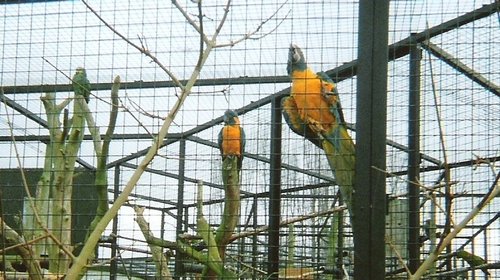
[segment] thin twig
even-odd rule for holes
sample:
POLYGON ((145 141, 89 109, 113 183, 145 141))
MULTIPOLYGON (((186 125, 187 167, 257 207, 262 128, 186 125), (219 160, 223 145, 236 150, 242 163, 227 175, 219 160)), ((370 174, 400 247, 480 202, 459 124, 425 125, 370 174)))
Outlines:
MULTIPOLYGON (((308 214, 284 220, 279 223, 280 227, 290 224, 303 221, 309 219, 317 217, 331 214, 331 213, 344 211, 348 207, 344 206, 340 206, 335 208, 308 214)), ((230 239, 230 243, 237 239, 250 236, 256 235, 260 233, 264 232, 268 230, 269 226, 262 226, 249 231, 237 233, 232 235, 230 239)))
MULTIPOLYGON (((445 195, 444 193, 432 187, 428 187, 424 185, 417 181, 412 181, 404 178, 389 171, 381 169, 381 168, 374 166, 372 166, 373 169, 384 173, 392 177, 396 178, 401 181, 414 184, 420 188, 429 192, 436 192, 442 194, 440 195, 445 195)), ((438 186, 440 185, 435 185, 438 186)))
POLYGON ((99 15, 85 0, 81 0, 88 9, 104 24, 114 33, 130 45, 135 48, 139 51, 153 60, 172 80, 179 88, 184 89, 184 86, 168 68, 162 64, 156 56, 152 54, 150 50, 145 49, 142 47, 134 43, 126 37, 119 32, 99 15))
MULTIPOLYGON (((212 37, 212 41, 214 45, 215 43, 216 39, 218 36, 226 20, 229 13, 231 2, 231 0, 229 0, 226 2, 226 6, 224 8, 224 13, 222 18, 212 37)), ((216 46, 212 46, 214 47, 216 46)))
MULTIPOLYGON (((305 220, 332 214, 332 213, 344 211, 348 208, 344 205, 345 206, 340 206, 322 211, 311 213, 306 214, 301 216, 294 217, 281 221, 279 225, 281 227, 294 223, 300 222, 305 220)), ((262 226, 257 228, 233 234, 230 239, 230 243, 237 239, 252 236, 266 231, 270 228, 267 226, 262 226)), ((177 237, 184 240, 198 240, 202 238, 199 235, 185 234, 181 234, 177 237)))
POLYGON ((236 262, 240 265, 258 273, 263 275, 267 274, 267 272, 263 270, 257 268, 247 264, 245 262, 241 261, 237 258, 233 256, 230 254, 226 254, 226 256, 230 258, 236 262))
MULTIPOLYGON (((44 235, 43 235, 28 241, 26 241, 23 243, 16 244, 11 246, 0 249, 0 254, 2 254, 2 255, 6 252, 10 250, 16 249, 16 248, 35 243, 41 240, 46 238, 50 238, 51 237, 47 234, 46 234, 44 235)), ((3 222, 2 218, 0 216, 0 222, 4 223, 3 222)))
POLYGON ((121 105, 121 107, 125 112, 130 114, 134 119, 140 127, 142 127, 146 132, 148 134, 153 138, 154 137, 153 135, 146 127, 137 117, 137 116, 132 113, 124 104, 124 103, 121 98, 118 98, 121 105))
POLYGON ((497 174, 495 166, 489 159, 486 159, 477 155, 478 154, 473 153, 473 154, 476 158, 476 160, 474 166, 474 170, 476 170, 479 165, 482 164, 487 164, 490 168, 493 174, 494 177, 496 173, 497 174))
POLYGON ((134 110, 140 114, 151 118, 154 119, 166 120, 165 119, 165 117, 164 117, 150 113, 145 110, 128 96, 128 94, 126 94, 126 98, 131 105, 134 110))
POLYGON ((385 241, 387 245, 388 245, 395 254, 400 264, 405 270, 410 276, 411 272, 405 262, 403 258, 399 252, 394 245, 390 237, 391 236, 386 235, 385 237, 385 241))
MULTIPOLYGON (((211 43, 207 37, 206 34, 204 34, 202 30, 193 20, 186 11, 186 10, 182 8, 176 0, 172 0, 172 3, 181 13, 192 27, 199 33, 203 40, 207 45, 211 44, 211 43)), ((201 2, 203 1, 199 1, 198 4, 201 5, 201 2)))
POLYGON ((254 37, 253 36, 260 31, 265 24, 270 20, 276 16, 276 15, 281 9, 288 1, 289 0, 287 0, 270 16, 261 22, 257 27, 257 28, 252 31, 247 33, 242 37, 236 40, 231 40, 231 41, 227 43, 217 44, 214 48, 229 47, 227 46, 232 47, 237 44, 243 41, 251 39, 252 40, 258 40, 263 38, 267 36, 277 30, 277 29, 284 21, 289 15, 291 11, 290 9, 287 14, 281 20, 271 31, 267 32, 260 36, 254 37))
MULTIPOLYGON (((422 184, 421 182, 417 181, 412 181, 401 177, 388 171, 379 168, 375 166, 371 167, 376 170, 387 174, 400 180, 405 182, 409 182, 413 185, 428 191, 428 193, 425 193, 426 197, 433 201, 438 208, 446 215, 447 215, 448 211, 447 211, 440 205, 435 196, 429 195, 435 192, 445 195, 444 193, 432 187, 428 187, 422 184)), ((454 220, 450 217, 450 222, 452 225, 456 225, 455 224, 454 220)), ((457 182, 453 182, 454 185, 457 182)), ((451 185, 452 183, 448 184, 451 185)))

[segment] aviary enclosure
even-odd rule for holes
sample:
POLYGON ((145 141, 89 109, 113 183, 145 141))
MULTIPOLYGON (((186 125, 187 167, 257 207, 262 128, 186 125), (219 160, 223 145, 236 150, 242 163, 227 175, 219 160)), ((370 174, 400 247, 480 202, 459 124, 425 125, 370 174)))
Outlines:
POLYGON ((500 279, 499 165, 500 151, 500 1, 274 1, 5 1, 1 1, 0 98, 1 279, 322 279, 500 279), (303 130, 296 133, 289 127, 285 104, 299 79, 292 80, 286 68, 296 46, 301 48, 310 70, 326 72, 316 98, 333 102, 326 113, 334 116, 336 129, 330 134, 300 106, 300 95, 294 95, 303 130), (241 171, 238 166, 239 153, 221 157, 218 136, 228 118, 222 117, 228 109, 234 110, 246 135, 241 171), (330 155, 326 142, 339 143, 338 131, 346 131, 355 145, 355 164, 352 160, 346 170, 356 176, 346 184, 338 160, 342 152, 330 155))

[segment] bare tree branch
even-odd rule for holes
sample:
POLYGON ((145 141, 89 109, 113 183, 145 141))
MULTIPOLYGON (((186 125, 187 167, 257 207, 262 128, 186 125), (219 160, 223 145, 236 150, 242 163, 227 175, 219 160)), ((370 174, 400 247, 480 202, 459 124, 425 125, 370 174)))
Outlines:
POLYGON ((113 32, 122 39, 142 53, 150 58, 166 73, 179 88, 184 89, 184 86, 168 68, 162 64, 158 58, 152 54, 150 50, 144 48, 134 43, 126 37, 119 32, 99 15, 85 0, 81 0, 90 11, 104 24, 113 32))
POLYGON ((483 269, 500 269, 500 262, 497 262, 493 263, 487 263, 482 265, 467 267, 459 268, 452 271, 448 271, 436 273, 431 274, 424 277, 426 279, 442 279, 444 275, 445 276, 453 276, 461 274, 465 272, 474 270, 483 269))
POLYGON ((200 27, 200 34, 199 51, 199 55, 198 60, 196 64, 196 69, 202 63, 204 46, 204 34, 203 17, 201 1, 202 0, 198 1, 198 11, 200 27))
MULTIPOLYGON (((168 267, 168 260, 166 256, 162 253, 162 248, 153 244, 149 243, 149 245, 156 267, 156 277, 160 279, 167 280, 173 279, 171 275, 170 271, 168 267)), ((140 207, 134 207, 136 215, 135 219, 141 230, 146 240, 155 237, 150 229, 149 225, 143 216, 144 208, 140 207)))
MULTIPOLYGON (((109 209, 96 226, 94 231, 90 235, 85 244, 80 255, 75 259, 67 274, 67 279, 77 279, 81 277, 94 248, 109 222, 117 215, 120 208, 128 201, 128 197, 132 192, 145 170, 157 154, 159 149, 164 146, 164 141, 167 135, 168 131, 176 116, 199 76, 201 69, 213 48, 209 44, 203 53, 202 58, 196 66, 186 84, 182 85, 179 81, 177 84, 181 89, 181 94, 169 112, 152 144, 127 183, 121 193, 109 209)), ((173 76, 169 70, 165 68, 164 70, 173 76)), ((159 66, 163 64, 158 62, 159 66)), ((151 55, 150 57, 157 58, 151 55)))
POLYGON ((386 243, 391 249, 395 254, 397 257, 398 261, 408 274, 409 276, 411 273, 403 258, 400 253, 396 248, 393 243, 390 237, 391 236, 386 235, 385 237, 385 241, 386 243))
MULTIPOLYGON (((207 45, 211 44, 210 40, 207 38, 206 33, 205 35, 201 26, 201 19, 200 22, 200 26, 197 25, 189 15, 186 11, 186 10, 182 8, 176 0, 172 0, 172 4, 178 9, 188 22, 200 35, 202 39, 207 45)), ((198 7, 200 6, 202 1, 198 1, 198 7)), ((201 18, 202 14, 199 14, 198 17, 201 18)))
POLYGON ((29 274, 29 278, 35 280, 41 280, 43 279, 40 265, 36 260, 33 252, 32 247, 27 244, 22 236, 21 236, 13 229, 6 224, 0 216, 0 234, 4 241, 12 244, 16 244, 15 251, 20 255, 23 260, 23 262, 27 268, 29 274))
POLYGON ((291 10, 288 11, 288 12, 282 20, 270 31, 260 36, 254 37, 253 36, 260 31, 265 24, 270 20, 276 16, 276 15, 281 9, 288 1, 289 0, 287 0, 270 16, 261 22, 257 27, 257 28, 252 31, 245 34, 242 38, 235 40, 231 40, 230 42, 216 45, 215 48, 226 47, 232 47, 237 44, 243 41, 251 39, 252 40, 257 40, 261 39, 274 32, 284 21, 288 16, 290 14, 291 10))
POLYGON ((212 37, 212 41, 215 44, 216 39, 220 32, 226 20, 230 9, 231 1, 232 0, 228 0, 224 9, 224 13, 222 18, 212 37))
POLYGON ((476 157, 476 161, 474 165, 474 170, 476 170, 479 165, 482 164, 487 164, 490 168, 494 176, 497 174, 495 166, 489 159, 486 159, 474 153, 472 154, 476 157))

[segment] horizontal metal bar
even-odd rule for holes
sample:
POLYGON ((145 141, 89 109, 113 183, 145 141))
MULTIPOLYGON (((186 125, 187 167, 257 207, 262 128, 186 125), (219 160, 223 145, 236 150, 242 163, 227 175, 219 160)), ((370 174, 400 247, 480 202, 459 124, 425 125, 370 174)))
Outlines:
MULTIPOLYGON (((200 79, 195 82, 195 86, 222 86, 235 85, 258 84, 290 83, 290 78, 287 76, 257 76, 253 77, 243 76, 245 77, 224 78, 200 79)), ((69 80, 67 84, 50 84, 32 85, 10 86, 4 86, 4 92, 7 94, 25 94, 47 92, 69 92, 73 91, 73 87, 69 80)), ((172 88, 177 86, 173 81, 169 80, 163 81, 144 81, 120 82, 120 88, 124 90, 161 88, 172 88)), ((91 89, 97 91, 111 90, 113 83, 91 83, 91 89)), ((186 84, 188 80, 181 80, 181 84, 186 84)))
MULTIPOLYGON (((472 160, 468 160, 457 162, 447 164, 449 168, 456 168, 460 167, 473 166, 477 164, 478 160, 474 159, 472 160)), ((442 165, 438 165, 440 166, 435 166, 421 167, 420 172, 422 173, 432 171, 443 170, 446 168, 442 165)), ((500 156, 495 156, 491 157, 483 158, 481 159, 491 163, 495 162, 500 161, 500 156)), ((404 170, 402 171, 392 172, 387 176, 389 177, 393 177, 397 176, 406 175, 408 171, 404 170)))
MULTIPOLYGON (((143 140, 152 139, 152 135, 145 133, 138 134, 130 133, 126 133, 122 134, 112 134, 112 140, 143 140)), ((15 135, 14 140, 22 142, 39 141, 47 144, 50 140, 50 135, 15 135)), ((12 141, 12 137, 8 136, 0 136, 0 142, 5 142, 12 141)), ((176 139, 182 136, 182 134, 176 133, 171 133, 173 134, 168 134, 168 138, 176 139)), ((93 140, 92 135, 86 134, 88 135, 84 135, 83 140, 93 140)), ((100 137, 102 139, 104 138, 105 134, 101 134, 100 137)))

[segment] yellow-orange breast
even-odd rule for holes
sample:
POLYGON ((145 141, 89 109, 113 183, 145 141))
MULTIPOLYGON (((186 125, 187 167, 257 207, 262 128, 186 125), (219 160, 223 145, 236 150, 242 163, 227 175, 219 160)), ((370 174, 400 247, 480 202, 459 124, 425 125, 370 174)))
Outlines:
POLYGON ((335 118, 329 109, 329 105, 322 95, 322 86, 323 88, 322 80, 318 78, 316 74, 311 71, 300 72, 294 73, 292 77, 293 81, 291 90, 291 94, 294 98, 297 105, 298 111, 302 119, 307 120, 311 119, 320 124, 326 129, 335 123, 335 118))
POLYGON ((227 125, 223 127, 222 132, 222 155, 226 156, 227 155, 236 155, 240 156, 242 147, 241 134, 240 127, 237 125, 227 125))

